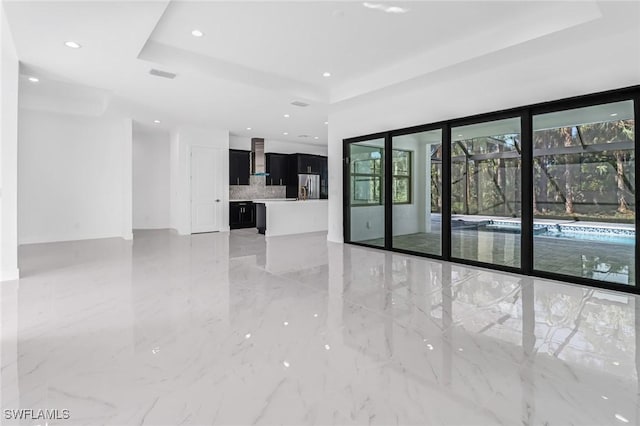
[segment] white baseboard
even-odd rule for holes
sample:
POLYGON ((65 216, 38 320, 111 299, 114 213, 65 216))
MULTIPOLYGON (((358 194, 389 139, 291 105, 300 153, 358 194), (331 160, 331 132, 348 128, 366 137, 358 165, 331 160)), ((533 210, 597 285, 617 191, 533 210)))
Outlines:
POLYGON ((0 270, 0 281, 10 281, 19 279, 19 270, 20 269, 17 268, 10 270, 0 270))
POLYGON ((97 234, 93 235, 87 235, 65 236, 52 236, 44 238, 24 238, 20 239, 18 245, 39 244, 48 243, 65 242, 78 241, 99 239, 116 238, 125 238, 122 234, 109 235, 109 234, 97 234))

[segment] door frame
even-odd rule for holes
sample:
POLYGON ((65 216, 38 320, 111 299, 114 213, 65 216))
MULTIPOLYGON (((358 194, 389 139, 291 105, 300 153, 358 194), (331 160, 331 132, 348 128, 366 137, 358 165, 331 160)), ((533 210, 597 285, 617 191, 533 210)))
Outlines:
MULTIPOLYGON (((207 233, 214 232, 222 232, 228 230, 228 222, 225 226, 225 213, 224 205, 228 198, 224 196, 225 192, 225 183, 228 192, 228 167, 224 167, 225 152, 224 148, 202 145, 191 145, 189 149, 189 158, 188 162, 189 180, 189 234, 207 233), (194 149, 208 149, 216 151, 220 157, 220 165, 218 174, 225 175, 227 176, 227 181, 220 181, 219 188, 221 193, 219 198, 221 205, 221 212, 218 218, 217 230, 209 231, 194 232, 193 229, 193 155, 194 149)), ((220 180, 218 175, 216 180, 220 180)), ((227 163, 228 161, 228 153, 227 155, 227 163)))

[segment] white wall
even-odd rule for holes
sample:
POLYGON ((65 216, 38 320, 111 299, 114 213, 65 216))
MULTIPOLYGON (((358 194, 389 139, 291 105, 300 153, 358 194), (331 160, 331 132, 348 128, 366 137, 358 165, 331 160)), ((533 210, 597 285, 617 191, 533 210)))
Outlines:
MULTIPOLYGON (((223 206, 228 206, 229 198, 229 158, 227 154, 229 147, 229 135, 228 130, 203 129, 184 127, 172 132, 170 139, 170 186, 171 190, 170 201, 170 210, 171 228, 175 229, 180 235, 187 235, 191 233, 191 195, 190 178, 191 166, 190 155, 192 146, 219 148, 223 150, 222 168, 216 172, 216 176, 223 181, 223 206)), ((229 208, 223 208, 223 231, 229 231, 229 208)))
POLYGON ((20 244, 113 237, 132 238, 131 178, 132 121, 116 115, 91 117, 21 109, 19 120, 19 139, 20 149, 18 158, 19 184, 19 240, 20 244))
MULTIPOLYGON (((301 143, 271 139, 265 139, 265 153, 276 153, 289 154, 300 153, 327 156, 328 154, 328 147, 325 145, 320 145, 301 143)), ((231 135, 229 139, 230 149, 251 150, 251 138, 242 136, 231 135)))
POLYGON ((640 84, 640 27, 638 23, 638 3, 626 2, 608 6, 620 9, 606 18, 620 21, 615 26, 598 20, 569 30, 560 37, 556 34, 538 39, 440 70, 398 85, 331 106, 329 117, 329 240, 343 242, 342 139, 383 131, 463 117, 476 114, 640 84))
POLYGON ((17 177, 18 141, 17 137, 18 109, 18 89, 19 85, 18 60, 13 40, 4 11, 3 5, 0 4, 0 136, 0 281, 17 279, 19 275, 17 256, 18 235, 17 230, 17 177))
POLYGON ((168 131, 160 130, 134 122, 133 131, 133 229, 164 229, 170 227, 170 135, 168 131))

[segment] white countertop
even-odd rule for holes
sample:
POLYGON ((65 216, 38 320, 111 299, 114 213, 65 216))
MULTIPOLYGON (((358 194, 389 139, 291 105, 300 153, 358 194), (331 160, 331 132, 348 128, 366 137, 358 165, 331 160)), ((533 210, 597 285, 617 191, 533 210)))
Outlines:
POLYGON ((257 203, 272 204, 276 203, 281 204, 292 204, 313 203, 328 203, 328 199, 317 199, 297 200, 293 199, 283 200, 274 200, 270 199, 272 200, 255 200, 253 201, 257 203))

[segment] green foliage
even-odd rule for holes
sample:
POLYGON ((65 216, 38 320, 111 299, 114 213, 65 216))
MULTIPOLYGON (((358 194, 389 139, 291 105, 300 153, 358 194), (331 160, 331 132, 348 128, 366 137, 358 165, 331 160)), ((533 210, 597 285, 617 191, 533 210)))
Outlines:
MULTIPOLYGON (((615 120, 535 131, 533 135, 534 162, 533 173, 534 213, 538 216, 577 218, 584 217, 630 221, 635 218, 635 152, 623 143, 635 141, 635 126, 633 120, 615 120)), ((520 159, 521 141, 518 133, 468 139, 452 143, 451 156, 451 208, 453 214, 463 214, 519 217, 521 213, 521 164, 520 159)), ((356 196, 355 204, 380 204, 383 197, 383 163, 382 148, 372 148, 368 151, 352 155, 352 182, 356 196), (371 154, 374 150, 379 154, 374 159, 371 154)), ((392 154, 392 198, 394 203, 411 203, 411 151, 394 150, 392 154)), ((432 153, 431 176, 431 212, 442 212, 442 164, 435 159, 441 159, 441 150, 436 148, 432 153)))

